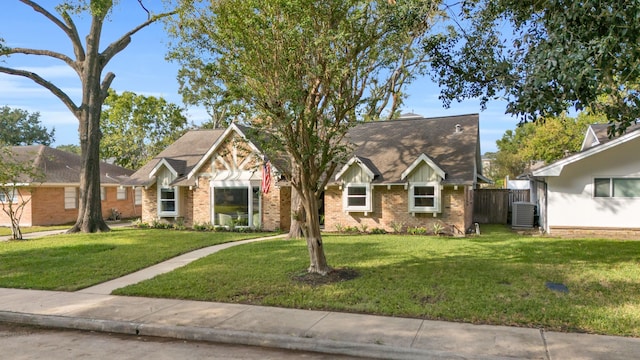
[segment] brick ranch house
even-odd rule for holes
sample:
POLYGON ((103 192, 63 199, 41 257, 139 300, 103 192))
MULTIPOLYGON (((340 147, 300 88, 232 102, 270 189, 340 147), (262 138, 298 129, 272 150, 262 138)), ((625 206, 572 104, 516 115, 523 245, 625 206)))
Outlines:
MULTIPOLYGON (((348 139, 353 145, 353 157, 335 173, 325 190, 323 206, 326 232, 348 226, 363 226, 391 231, 396 226, 431 228, 435 222, 443 224, 455 233, 462 234, 472 227, 473 191, 480 182, 489 181, 482 176, 479 135, 479 118, 477 114, 434 118, 426 118, 410 114, 393 121, 361 123, 350 130, 348 139)), ((276 166, 272 168, 270 192, 263 193, 261 184, 264 153, 247 137, 247 128, 233 124, 227 129, 189 131, 121 184, 142 189, 142 221, 149 222, 156 220, 171 222, 180 221, 189 226, 208 223, 220 226, 249 226, 267 230, 288 229, 291 222, 291 187, 281 179, 276 166)))
MULTIPOLYGON (((8 201, 19 201, 21 195, 25 200, 29 199, 20 221, 21 226, 55 225, 68 224, 76 221, 78 213, 79 187, 81 163, 81 156, 42 145, 31 146, 15 146, 10 149, 14 161, 32 163, 37 172, 43 175, 43 179, 20 179, 21 183, 16 188, 18 193, 13 195, 13 199, 7 199, 4 195, 0 198, 0 202, 4 203, 8 201)), ((134 172, 116 165, 100 162, 101 180, 101 193, 103 218, 107 219, 112 216, 112 209, 117 209, 122 218, 138 217, 141 213, 141 191, 119 186, 122 181, 134 172)), ((10 218, 4 212, 0 212, 0 226, 11 226, 10 218)))

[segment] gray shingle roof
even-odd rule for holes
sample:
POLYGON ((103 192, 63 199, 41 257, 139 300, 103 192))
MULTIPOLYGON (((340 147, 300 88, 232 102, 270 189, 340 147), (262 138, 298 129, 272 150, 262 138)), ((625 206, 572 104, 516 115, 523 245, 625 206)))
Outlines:
POLYGON ((475 182, 476 176, 476 171, 481 171, 479 141, 479 114, 468 115, 427 118, 413 116, 409 118, 380 122, 369 122, 360 124, 350 130, 348 138, 355 146, 354 155, 366 159, 375 166, 381 175, 375 178, 373 183, 400 183, 405 181, 401 179, 401 174, 423 153, 438 165, 447 174, 444 183, 471 184, 475 182), (460 125, 460 131, 456 133, 456 125, 460 125))
MULTIPOLYGON (((615 138, 609 138, 608 133, 609 124, 592 124, 590 126, 595 134, 599 144, 604 144, 615 138)), ((626 129, 625 133, 629 133, 640 129, 640 124, 632 124, 626 129)))
POLYGON ((208 130, 190 130, 133 174, 123 185, 132 186, 147 186, 153 183, 156 179, 150 179, 149 175, 158 163, 164 158, 178 173, 178 178, 173 182, 179 185, 189 185, 181 182, 185 180, 185 177, 202 158, 224 132, 224 129, 216 129, 208 130))
MULTIPOLYGON (((473 184, 476 180, 476 171, 481 172, 479 140, 479 114, 430 118, 425 118, 412 114, 412 116, 390 121, 362 123, 351 129, 347 138, 354 144, 354 156, 359 157, 361 161, 377 175, 373 182, 378 184, 391 183, 402 183, 401 175, 420 155, 425 154, 439 166, 447 175, 443 183, 458 184, 473 184), (460 131, 456 131, 456 125, 460 125, 460 131)), ((223 128, 216 130, 193 130, 188 132, 132 175, 123 185, 147 186, 156 181, 148 176, 159 162, 163 159, 178 172, 178 177, 173 183, 177 185, 192 185, 193 179, 186 180, 186 176, 210 149, 224 132, 223 128)), ((239 127, 247 136, 251 135, 245 128, 239 127)))
MULTIPOLYGON (((42 145, 31 145, 27 146, 14 146, 10 148, 13 160, 25 163, 31 163, 44 174, 44 178, 35 181, 39 183, 50 184, 79 184, 80 179, 81 159, 79 155, 42 145)), ((116 165, 100 162, 101 184, 109 184, 116 185, 127 178, 133 171, 116 165)), ((33 179, 22 178, 21 181, 32 183, 33 179)))

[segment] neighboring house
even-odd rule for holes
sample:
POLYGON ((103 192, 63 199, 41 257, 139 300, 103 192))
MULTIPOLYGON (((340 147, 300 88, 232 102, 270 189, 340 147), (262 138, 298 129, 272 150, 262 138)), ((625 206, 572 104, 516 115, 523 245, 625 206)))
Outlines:
POLYGON ((544 230, 551 235, 572 236, 640 237, 640 223, 637 218, 640 208, 640 160, 637 156, 640 152, 640 125, 633 125, 628 128, 626 133, 613 138, 607 136, 607 124, 591 125, 586 132, 581 151, 551 164, 533 171, 532 198, 540 209, 540 222, 544 230))
MULTIPOLYGON (((52 225, 74 223, 77 219, 78 209, 81 156, 42 145, 10 147, 14 160, 33 164, 36 171, 42 174, 42 178, 34 179, 20 179, 20 184, 15 188, 20 192, 11 199, 2 198, 0 201, 20 201, 18 195, 22 195, 24 199, 30 199, 25 207, 20 223, 23 226, 52 225)), ((140 216, 141 212, 141 190, 136 190, 119 186, 133 171, 114 165, 101 162, 100 167, 101 193, 103 218, 108 219, 113 216, 113 211, 117 210, 121 218, 128 218, 140 216)), ((2 211, 0 217, 0 226, 10 226, 10 218, 2 211)))
MULTIPOLYGON (((392 121, 363 123, 350 130, 348 138, 354 149, 353 157, 333 175, 325 191, 323 208, 326 230, 333 231, 342 226, 359 226, 392 230, 395 225, 430 228, 436 221, 449 226, 455 233, 463 233, 472 226, 473 192, 479 181, 485 181, 481 174, 481 169, 478 114, 425 119, 415 115, 392 121)), ((288 229, 291 222, 291 190, 287 182, 280 180, 277 166, 272 167, 270 190, 265 194, 262 188, 264 155, 248 136, 247 128, 233 124, 227 129, 189 131, 130 177, 123 185, 143 188, 142 221, 149 222, 160 220, 170 222, 181 221, 187 226, 208 223, 219 226, 249 226, 267 230, 288 229)))

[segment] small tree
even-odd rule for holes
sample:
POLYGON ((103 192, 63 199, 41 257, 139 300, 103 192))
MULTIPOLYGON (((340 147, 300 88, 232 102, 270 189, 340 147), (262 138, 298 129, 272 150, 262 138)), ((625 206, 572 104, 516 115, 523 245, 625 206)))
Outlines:
POLYGON ((41 170, 34 166, 33 162, 28 162, 22 161, 17 157, 13 153, 9 147, 4 147, 0 150, 2 157, 2 161, 0 161, 0 202, 3 211, 9 218, 11 223, 12 239, 17 240, 22 240, 22 234, 20 224, 24 209, 31 199, 31 196, 26 196, 25 192, 30 192, 29 188, 24 185, 31 185, 42 180, 43 174, 41 170))
POLYGON ((399 2, 352 0, 236 0, 205 2, 184 0, 178 21, 171 31, 178 39, 170 55, 191 71, 181 73, 188 78, 182 84, 193 84, 192 77, 208 74, 206 83, 206 93, 199 87, 192 94, 217 94, 218 98, 245 105, 246 119, 256 131, 271 134, 260 145, 262 149, 287 156, 290 161, 289 167, 281 169, 300 198, 304 214, 302 230, 306 238, 310 260, 309 272, 323 274, 330 272, 325 256, 319 221, 319 198, 332 173, 349 155, 347 132, 363 117, 377 118, 384 112, 393 115, 403 101, 402 88, 427 66, 427 50, 439 39, 428 34, 439 14, 437 1, 416 0, 399 2))

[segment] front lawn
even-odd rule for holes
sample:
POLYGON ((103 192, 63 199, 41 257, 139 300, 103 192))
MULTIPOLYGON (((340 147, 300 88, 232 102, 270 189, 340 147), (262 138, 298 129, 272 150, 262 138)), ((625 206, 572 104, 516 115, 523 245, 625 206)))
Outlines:
POLYGON ((487 324, 513 325, 557 330, 631 336, 640 337, 640 242, 634 241, 564 239, 518 236, 502 227, 484 227, 480 237, 459 238, 395 235, 324 235, 327 260, 333 267, 348 270, 359 275, 353 279, 325 284, 310 280, 304 273, 309 261, 305 241, 272 240, 227 249, 172 272, 141 283, 117 290, 117 294, 242 303, 309 309, 344 311, 487 324), (547 289, 547 282, 565 285, 569 291, 565 293, 547 289))
POLYGON ((0 242, 0 287, 71 291, 77 290, 119 277, 190 251, 212 245, 266 235, 262 233, 201 232, 149 229, 114 228, 110 232, 94 234, 69 234, 43 237, 38 239, 0 242))

